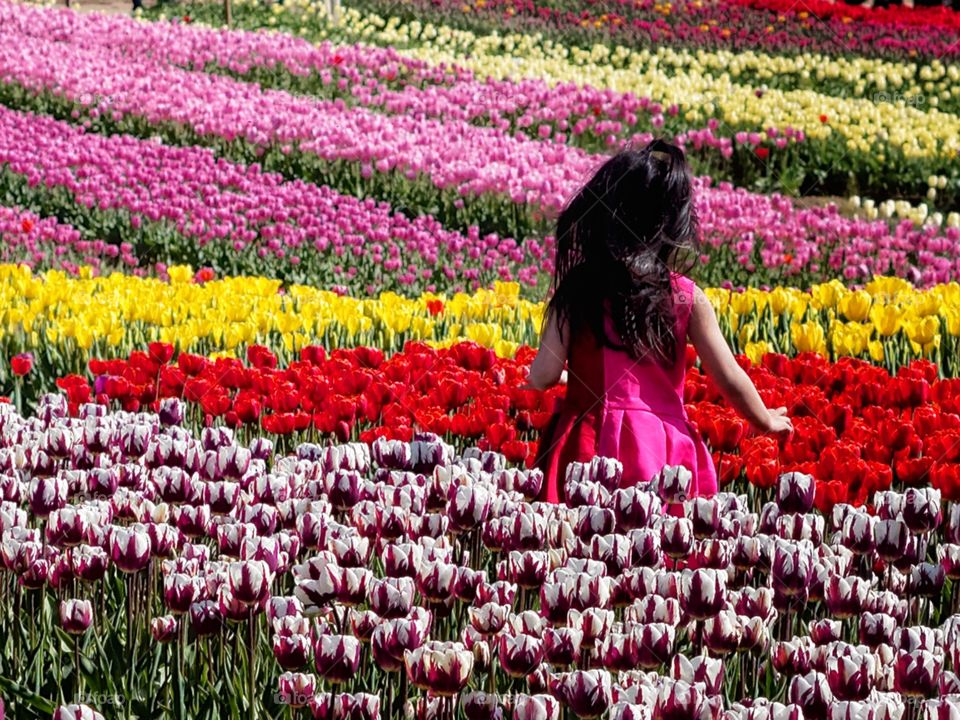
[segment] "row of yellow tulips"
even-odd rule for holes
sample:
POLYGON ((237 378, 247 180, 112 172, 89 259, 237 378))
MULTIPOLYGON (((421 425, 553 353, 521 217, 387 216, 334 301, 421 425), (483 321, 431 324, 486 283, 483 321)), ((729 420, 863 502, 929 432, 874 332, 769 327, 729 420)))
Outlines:
MULTIPOLYGON (((36 275, 23 266, 1 265, 0 280, 0 352, 8 357, 21 352, 41 352, 54 367, 62 356, 65 371, 72 371, 88 357, 121 355, 155 340, 172 343, 184 351, 233 354, 252 343, 266 344, 282 354, 291 354, 308 344, 331 347, 374 346, 388 351, 399 349, 407 340, 421 340, 441 345, 467 339, 495 349, 501 356, 511 356, 521 344, 536 344, 545 306, 520 298, 518 285, 503 282, 490 290, 447 296, 427 294, 411 299, 387 292, 376 298, 358 299, 304 286, 282 287, 279 281, 256 277, 226 278, 197 284, 190 268, 172 267, 169 281, 120 275, 71 277, 55 270, 36 275)), ((893 367, 920 356, 937 360, 946 374, 960 374, 960 363, 954 356, 960 329, 960 284, 952 283, 919 291, 900 279, 878 278, 859 290, 851 290, 836 282, 814 286, 809 292, 783 287, 739 291, 711 288, 706 291, 734 348, 756 361, 764 352, 818 352, 829 357, 850 356, 866 358, 893 367)))
POLYGON ((478 35, 472 32, 421 21, 406 23, 345 8, 335 25, 324 18, 323 5, 309 0, 294 0, 272 6, 280 25, 287 26, 295 18, 304 20, 300 29, 311 36, 397 47, 402 54, 436 64, 455 64, 475 71, 479 77, 543 79, 551 83, 574 83, 647 96, 667 107, 677 104, 686 121, 697 127, 714 118, 731 127, 794 127, 813 139, 824 139, 835 133, 842 137, 848 152, 876 153, 897 152, 908 158, 953 158, 960 154, 960 116, 938 111, 932 98, 952 100, 960 95, 960 87, 951 78, 957 71, 940 64, 926 71, 924 85, 912 87, 899 72, 870 65, 879 61, 839 61, 825 58, 812 71, 811 77, 855 77, 859 73, 884 89, 873 93, 851 93, 854 97, 832 96, 809 89, 783 90, 769 88, 760 93, 751 83, 742 84, 741 76, 749 70, 774 75, 785 69, 810 73, 807 61, 754 54, 733 61, 731 53, 666 49, 656 52, 598 45, 589 50, 566 46, 537 35, 507 34, 478 35), (924 105, 913 101, 923 96, 924 105))

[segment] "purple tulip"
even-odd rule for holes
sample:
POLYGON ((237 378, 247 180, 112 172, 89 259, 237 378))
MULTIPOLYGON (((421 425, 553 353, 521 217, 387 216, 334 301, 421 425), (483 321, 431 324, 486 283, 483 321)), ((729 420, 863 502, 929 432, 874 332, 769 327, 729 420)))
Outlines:
POLYGON ((317 680, 315 676, 311 674, 285 672, 279 677, 278 682, 279 695, 283 703, 294 708, 305 707, 316 693, 317 680))
POLYGON ((412 619, 399 619, 387 620, 376 627, 371 636, 371 649, 374 660, 380 668, 388 672, 398 672, 404 667, 404 653, 419 647, 425 642, 430 624, 429 616, 412 619))
POLYGON ((797 472, 789 472, 781 475, 778 479, 776 497, 776 501, 782 513, 806 513, 812 511, 816 487, 816 482, 811 475, 797 472))
POLYGON ((583 634, 580 629, 568 627, 561 627, 557 628, 546 628, 543 638, 545 658, 550 664, 562 667, 575 664, 580 657, 583 634))
POLYGON ((159 643, 168 643, 177 639, 179 634, 179 622, 175 616, 170 615, 156 617, 151 619, 150 628, 151 635, 154 640, 159 643))
POLYGON ((64 706, 58 706, 52 715, 52 720, 104 720, 104 716, 87 705, 81 704, 72 704, 64 706))
POLYGON ((840 700, 864 700, 875 685, 876 669, 876 658, 868 652, 861 652, 854 650, 847 654, 835 654, 828 657, 826 665, 826 674, 829 685, 835 697, 840 700))
POLYGON ((314 649, 314 659, 317 671, 321 677, 328 682, 335 683, 345 682, 353 677, 359 669, 361 653, 361 642, 353 636, 335 635, 323 635, 315 640, 314 649))
POLYGON ((93 608, 90 600, 82 600, 73 599, 60 602, 59 613, 61 627, 68 633, 76 635, 83 634, 93 624, 93 608))
POLYGON ((474 658, 472 653, 459 643, 450 643, 431 641, 413 650, 409 650, 404 653, 404 663, 408 677, 412 684, 440 696, 454 696, 464 688, 472 674, 474 658))
POLYGON ((518 694, 513 697, 513 703, 512 720, 559 720, 561 713, 561 706, 557 699, 549 695, 530 695, 518 694))
POLYGON ((550 692, 558 700, 566 705, 579 718, 597 718, 608 710, 612 702, 611 680, 609 673, 603 670, 588 670, 563 673, 550 677, 550 692))
POLYGON ((911 652, 900 652, 897 656, 894 670, 895 686, 896 691, 907 696, 931 697, 937 695, 937 686, 939 677, 942 670, 942 658, 925 650, 915 650, 911 652))
POLYGON ((904 492, 903 520, 912 533, 919 534, 930 532, 939 526, 942 518, 941 507, 941 495, 939 490, 932 488, 915 488, 911 487, 904 492))
POLYGON ((109 548, 112 562, 121 571, 127 573, 136 573, 148 566, 151 555, 151 545, 150 538, 146 533, 129 530, 115 526, 111 528, 109 539, 109 548))
POLYGON ((715 616, 721 609, 725 600, 725 576, 714 570, 699 569, 695 570, 686 570, 681 574, 680 603, 685 613, 694 619, 703 620, 715 616))
POLYGON ((509 675, 516 678, 524 677, 531 673, 542 661, 544 656, 542 641, 537 638, 522 634, 518 635, 502 634, 499 636, 498 655, 502 669, 509 675))
POLYGON ((825 675, 817 672, 810 672, 804 675, 796 675, 791 679, 787 696, 790 702, 802 708, 805 718, 812 720, 825 720, 833 701, 833 695, 825 675))

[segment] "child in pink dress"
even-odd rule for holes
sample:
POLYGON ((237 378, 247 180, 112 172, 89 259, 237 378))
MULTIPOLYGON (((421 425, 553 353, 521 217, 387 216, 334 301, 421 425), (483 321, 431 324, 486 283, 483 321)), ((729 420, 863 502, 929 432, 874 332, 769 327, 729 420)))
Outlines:
POLYGON ((567 372, 567 397, 542 436, 537 461, 546 476, 540 500, 563 502, 563 485, 567 464, 602 456, 620 459, 624 467, 623 482, 626 486, 649 480, 666 465, 683 465, 693 473, 692 492, 707 497, 717 492, 717 476, 709 451, 688 420, 683 403, 686 343, 692 341, 704 368, 733 407, 763 432, 782 433, 793 429, 784 409, 768 410, 724 340, 711 305, 697 286, 679 271, 697 260, 697 225, 690 174, 681 149, 657 139, 642 149, 622 151, 607 161, 565 209, 558 220, 556 270, 539 352, 529 370, 528 385, 542 390, 558 383, 567 372))

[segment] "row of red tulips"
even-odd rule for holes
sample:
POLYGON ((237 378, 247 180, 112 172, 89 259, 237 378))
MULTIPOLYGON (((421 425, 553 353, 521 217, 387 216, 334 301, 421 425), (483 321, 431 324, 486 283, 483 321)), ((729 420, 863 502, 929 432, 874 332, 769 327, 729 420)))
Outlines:
MULTIPOLYGON (((459 448, 476 442, 482 449, 501 452, 512 462, 532 464, 539 434, 566 390, 560 385, 544 393, 523 388, 532 350, 523 347, 514 359, 504 359, 477 345, 465 342, 440 350, 415 342, 391 357, 371 348, 332 351, 307 346, 289 367, 277 368, 277 357, 263 346, 250 347, 246 363, 234 358, 211 359, 184 353, 175 358, 172 346, 157 342, 127 358, 89 361, 90 377, 71 375, 57 381, 74 411, 87 400, 133 411, 150 408, 180 414, 186 410, 197 426, 216 424, 300 440, 410 440, 416 430, 437 433, 459 448), (180 397, 186 404, 166 401, 180 397)), ((939 379, 934 364, 919 360, 893 374, 865 362, 847 359, 832 363, 813 353, 792 358, 770 353, 757 366, 741 359, 768 406, 787 406, 796 430, 785 442, 757 434, 725 404, 716 386, 697 369, 691 347, 685 395, 688 415, 712 448, 723 486, 743 477, 755 488, 770 489, 779 473, 799 470, 819 477, 817 506, 826 512, 838 502, 864 503, 873 493, 893 486, 934 484, 949 499, 960 499, 960 379, 939 379)))

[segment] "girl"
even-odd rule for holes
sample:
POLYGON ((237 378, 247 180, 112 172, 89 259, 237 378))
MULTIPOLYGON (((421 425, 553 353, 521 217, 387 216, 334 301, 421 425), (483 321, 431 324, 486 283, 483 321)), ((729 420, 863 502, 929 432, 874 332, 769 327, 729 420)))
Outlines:
POLYGON ((607 161, 564 210, 558 220, 556 270, 539 351, 530 369, 527 384, 540 390, 551 386, 568 376, 566 398, 542 436, 537 460, 546 477, 540 499, 560 503, 567 464, 600 456, 617 458, 624 464, 624 483, 647 482, 666 465, 685 465, 693 474, 693 492, 707 496, 717 492, 717 475, 707 448, 687 419, 683 401, 686 341, 691 340, 705 369, 731 405, 760 431, 780 434, 793 430, 785 408, 767 409, 722 336, 712 307, 696 284, 677 271, 697 261, 697 220, 692 200, 691 176, 681 149, 657 139, 642 149, 622 151, 607 161))

